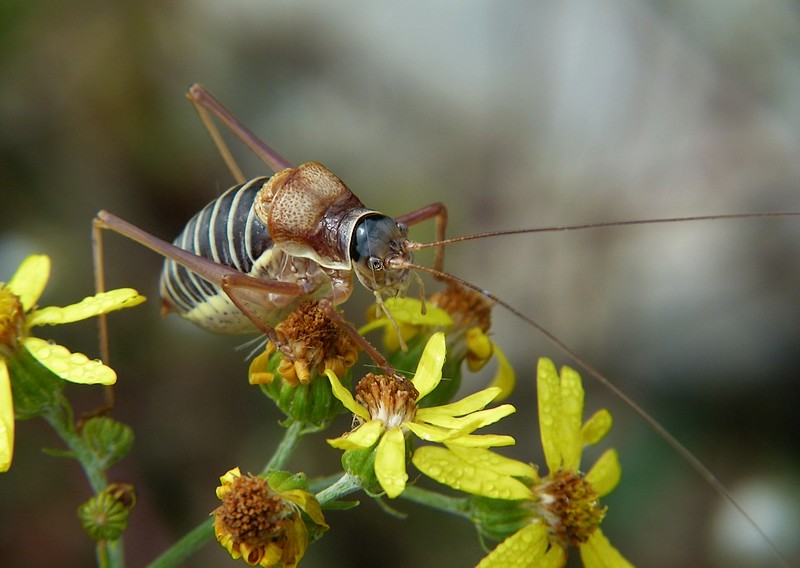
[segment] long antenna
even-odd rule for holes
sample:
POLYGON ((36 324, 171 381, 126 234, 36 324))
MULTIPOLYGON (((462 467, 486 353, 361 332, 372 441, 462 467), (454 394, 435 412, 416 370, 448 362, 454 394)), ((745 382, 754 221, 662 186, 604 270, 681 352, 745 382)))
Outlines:
MULTIPOLYGON (((649 413, 620 389, 609 379, 570 347, 535 320, 488 291, 456 276, 425 266, 404 262, 402 268, 426 272, 437 278, 451 281, 481 294, 504 308, 515 316, 533 327, 555 346, 569 357, 588 374, 605 387, 632 409, 637 415, 680 456, 725 500, 734 507, 767 544, 779 564, 788 568, 789 564, 780 553, 774 543, 764 531, 709 468, 682 443, 676 438, 649 413)), ((720 218, 719 216, 707 216, 703 219, 720 218)), ((667 222, 664 220, 652 220, 648 222, 667 222)), ((694 218, 688 220, 700 220, 700 217, 694 218)), ((637 224, 634 222, 625 222, 625 224, 637 224)), ((765 216, 776 216, 776 214, 768 214, 765 216)), ((604 222, 598 226, 607 226, 604 222)), ((575 226, 581 229, 585 226, 575 226)))
POLYGON ((758 218, 791 217, 800 216, 800 211, 790 211, 788 212, 770 212, 750 213, 718 214, 695 216, 661 218, 615 221, 546 227, 484 232, 466 236, 456 237, 428 243, 409 243, 408 246, 413 250, 418 250, 484 238, 513 235, 550 232, 561 232, 638 225, 663 224, 679 222, 713 221, 722 220, 758 218))

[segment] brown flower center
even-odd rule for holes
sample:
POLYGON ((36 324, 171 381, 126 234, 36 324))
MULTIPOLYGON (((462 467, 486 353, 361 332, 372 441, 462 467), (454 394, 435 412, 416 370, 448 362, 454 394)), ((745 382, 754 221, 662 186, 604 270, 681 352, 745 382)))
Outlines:
POLYGON ((275 330, 281 349, 285 356, 278 367, 278 372, 289 382, 295 384, 307 384, 311 379, 311 372, 315 370, 320 374, 326 369, 331 369, 338 376, 342 376, 357 360, 358 350, 351 338, 320 309, 317 302, 308 301, 303 303, 282 322, 275 330))
POLYGON ((535 489, 538 496, 538 509, 548 524, 552 535, 563 545, 576 547, 586 542, 592 534, 599 526, 608 508, 599 504, 598 496, 592 485, 576 472, 563 470, 556 473, 550 481, 535 489))
POLYGON ((453 317, 456 327, 466 329, 477 326, 484 332, 488 331, 491 325, 491 315, 492 301, 477 292, 456 283, 449 283, 445 290, 431 296, 430 301, 433 305, 445 310, 453 317))
POLYGON ((25 317, 25 312, 18 296, 14 295, 7 287, 0 287, 0 355, 7 355, 13 352, 17 348, 18 342, 23 333, 25 317))
POLYGON ((398 426, 404 422, 413 420, 416 413, 416 403, 419 393, 410 380, 369 373, 356 385, 356 401, 366 408, 372 420, 382 420, 387 428, 398 426))
POLYGON ((265 480, 259 477, 250 475, 238 477, 232 481, 230 489, 224 497, 222 503, 214 512, 217 531, 229 536, 236 546, 244 544, 249 549, 263 547, 273 542, 284 534, 286 520, 293 515, 294 510, 284 502, 280 496, 271 489, 265 480))

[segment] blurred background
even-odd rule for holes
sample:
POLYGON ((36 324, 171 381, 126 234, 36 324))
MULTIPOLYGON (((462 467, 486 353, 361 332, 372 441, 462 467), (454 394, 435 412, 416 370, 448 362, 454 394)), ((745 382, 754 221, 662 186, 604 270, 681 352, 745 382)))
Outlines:
MULTIPOLYGON (((193 82, 202 83, 259 135, 295 164, 313 159, 328 165, 368 206, 394 216, 438 200, 449 205, 451 234, 589 222, 720 213, 800 210, 800 11, 796 2, 581 0, 530 2, 226 2, 5 0, 0 11, 0 279, 8 279, 24 256, 37 251, 53 257, 53 276, 41 304, 65 305, 92 293, 91 218, 102 207, 169 241, 195 212, 233 182, 184 93, 193 82)), ((776 542, 789 563, 800 563, 800 499, 798 429, 800 350, 800 219, 752 219, 508 237, 453 245, 446 255, 448 270, 497 294, 551 330, 651 412, 711 468, 776 542)), ((135 451, 112 470, 112 479, 136 483, 140 497, 125 540, 130 566, 143 566, 217 507, 213 489, 227 468, 258 472, 277 441, 279 413, 245 381, 244 338, 211 336, 174 317, 159 318, 156 283, 162 259, 132 242, 108 233, 106 266, 110 287, 134 286, 153 301, 111 318, 112 363, 119 372, 117 417, 136 428, 135 451)), ((639 566, 763 566, 771 562, 767 547, 717 495, 625 406, 587 378, 587 414, 607 405, 617 420, 608 442, 620 450, 624 479, 610 498, 604 532, 627 557, 639 566)), ((42 455, 41 447, 60 447, 42 420, 18 423, 13 467, 0 481, 0 562, 5 566, 92 566, 93 550, 76 521, 75 508, 90 492, 75 462, 42 455)), ((408 518, 389 517, 365 497, 359 510, 330 514, 331 532, 309 550, 303 566, 471 566, 484 555, 472 526, 399 500, 391 504, 408 518)), ((517 414, 506 420, 519 442, 507 455, 541 464, 533 382, 536 357, 545 355, 564 365, 570 361, 523 322, 497 309, 493 330, 518 372, 517 414)), ((316 476, 338 471, 338 455, 320 436, 307 438, 289 466, 316 476)), ((93 357, 97 355, 94 323, 41 332, 93 357)), ((226 552, 212 542, 186 565, 200 567, 225 565, 226 552)), ((99 390, 68 388, 80 411, 99 401, 99 390)), ((346 306, 349 318, 360 320, 370 296, 360 289, 346 306)), ((262 175, 266 169, 236 144, 237 157, 249 175, 262 175)), ((430 239, 431 228, 419 227, 411 236, 430 239)), ((481 389, 485 375, 465 386, 481 389)), ((344 417, 330 433, 348 428, 344 417)), ((586 469, 599 453, 587 452, 586 469)))

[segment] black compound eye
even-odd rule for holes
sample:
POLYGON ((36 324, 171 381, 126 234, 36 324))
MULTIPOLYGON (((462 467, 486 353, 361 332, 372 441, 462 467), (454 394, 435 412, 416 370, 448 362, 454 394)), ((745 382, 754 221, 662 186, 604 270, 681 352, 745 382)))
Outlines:
POLYGON ((383 263, 381 259, 377 257, 370 257, 369 260, 369 266, 372 271, 379 271, 383 269, 383 263))

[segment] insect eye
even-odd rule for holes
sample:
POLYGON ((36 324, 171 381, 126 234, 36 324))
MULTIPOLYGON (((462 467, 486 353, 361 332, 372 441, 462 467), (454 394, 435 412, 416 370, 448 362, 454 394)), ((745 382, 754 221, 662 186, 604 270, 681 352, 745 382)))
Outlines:
POLYGON ((372 271, 378 271, 383 269, 383 263, 381 259, 376 257, 370 257, 369 262, 369 266, 372 271))

